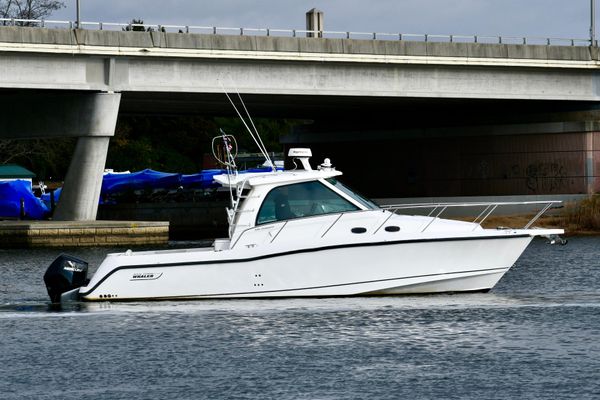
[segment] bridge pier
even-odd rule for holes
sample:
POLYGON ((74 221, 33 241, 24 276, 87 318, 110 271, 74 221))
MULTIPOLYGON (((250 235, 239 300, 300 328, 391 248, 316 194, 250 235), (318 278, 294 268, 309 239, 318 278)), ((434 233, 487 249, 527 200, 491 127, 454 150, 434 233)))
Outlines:
POLYGON ((95 220, 98 208, 98 203, 110 138, 106 136, 99 137, 79 137, 64 183, 62 192, 54 214, 54 220, 67 221, 95 220))
POLYGON ((53 91, 19 91, 0 96, 0 108, 2 115, 0 122, 0 138, 23 139, 61 137, 77 137, 78 141, 67 173, 60 199, 53 219, 65 221, 95 220, 97 211, 102 179, 110 138, 114 134, 121 97, 121 93, 92 93, 53 91))

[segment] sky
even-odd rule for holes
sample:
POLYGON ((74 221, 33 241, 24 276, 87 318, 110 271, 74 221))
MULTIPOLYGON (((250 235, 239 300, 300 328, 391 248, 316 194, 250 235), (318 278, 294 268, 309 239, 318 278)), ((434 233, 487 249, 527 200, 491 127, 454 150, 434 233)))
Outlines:
MULTIPOLYGON (((150 24, 293 29, 305 29, 305 12, 314 7, 324 12, 325 30, 362 32, 447 34, 464 35, 517 36, 571 38, 588 38, 590 23, 590 0, 362 0, 217 0, 213 1, 201 0, 80 0, 82 21, 128 22, 135 18, 150 24)), ((67 7, 54 13, 52 19, 75 20, 76 0, 64 0, 67 7)), ((597 13, 600 22, 600 9, 597 13)))

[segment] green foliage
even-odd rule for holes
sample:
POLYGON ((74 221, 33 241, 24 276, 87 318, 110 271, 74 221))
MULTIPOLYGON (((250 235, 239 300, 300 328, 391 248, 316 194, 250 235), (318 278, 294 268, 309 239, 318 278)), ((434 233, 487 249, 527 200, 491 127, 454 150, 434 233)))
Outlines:
MULTIPOLYGON (((279 137, 284 134, 288 133, 293 125, 298 123, 292 120, 278 119, 256 118, 254 123, 266 147, 269 152, 276 152, 281 151, 281 146, 279 142, 279 137)), ((227 133, 235 136, 240 147, 240 151, 254 152, 258 152, 258 148, 249 134, 242 121, 238 118, 215 118, 216 125, 227 133)), ((252 129, 252 125, 248 124, 248 128, 252 129)))
MULTIPOLYGON (((212 154, 211 145, 212 138, 219 135, 219 128, 236 137, 241 151, 258 152, 257 148, 239 118, 217 118, 190 116, 169 117, 127 116, 119 118, 115 135, 111 138, 106 166, 117 171, 136 171, 148 168, 168 172, 195 173, 203 169, 203 156, 212 154)), ((76 138, 53 138, 32 140, 0 140, 0 163, 16 163, 36 173, 38 179, 59 181, 64 179, 72 157, 76 142, 76 138)), ((256 119, 255 124, 269 152, 281 151, 279 140, 280 135, 288 133, 295 121, 284 120, 256 119)))
POLYGON ((119 119, 115 136, 111 140, 106 167, 118 170, 139 170, 147 168, 165 171, 188 173, 196 172, 201 169, 202 159, 201 154, 208 139, 204 132, 216 130, 214 126, 204 119, 197 117, 177 117, 173 118, 151 117, 124 117, 119 119))
POLYGON ((36 179, 41 180, 63 180, 67 170, 75 147, 76 139, 70 138, 53 138, 51 139, 15 140, 0 140, 0 163, 15 163, 24 167, 36 173, 36 179))
MULTIPOLYGON (((147 168, 169 172, 194 173, 202 170, 203 154, 212 154, 211 145, 212 138, 218 135, 220 127, 227 133, 235 136, 238 141, 241 151, 258 152, 257 147, 238 118, 217 118, 189 116, 173 117, 141 117, 121 117, 118 122, 116 135, 111 139, 106 167, 116 170, 139 170, 147 168)), ((279 136, 288 132, 294 122, 285 120, 256 119, 255 124, 266 146, 269 151, 281 151, 279 136)))

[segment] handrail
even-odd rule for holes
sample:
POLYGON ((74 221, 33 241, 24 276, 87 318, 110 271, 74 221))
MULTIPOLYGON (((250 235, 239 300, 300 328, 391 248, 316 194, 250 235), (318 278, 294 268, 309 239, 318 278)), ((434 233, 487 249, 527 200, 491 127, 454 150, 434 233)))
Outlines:
POLYGON ((342 217, 345 213, 343 211, 335 220, 325 231, 321 236, 321 238, 322 238, 330 231, 333 226, 337 224, 337 223, 342 217))
MULTIPOLYGON (((549 209, 553 206, 560 205, 562 201, 553 201, 534 201, 512 202, 486 202, 442 203, 415 203, 391 205, 384 205, 377 209, 359 210, 353 211, 341 212, 325 230, 321 237, 325 237, 338 222, 346 215, 359 213, 380 211, 382 210, 391 211, 382 224, 372 234, 376 234, 385 223, 400 209, 433 208, 431 215, 441 208, 434 217, 429 220, 421 230, 421 233, 426 231, 448 208, 487 207, 471 222, 479 224, 472 229, 474 230, 499 207, 511 205, 545 205, 522 229, 527 229, 549 209)), ((265 228, 270 224, 276 225, 284 222, 270 242, 271 244, 288 225, 288 222, 294 222, 308 218, 323 217, 323 214, 319 214, 282 221, 274 221, 268 224, 249 227, 243 230, 237 237, 230 247, 232 249, 236 246, 242 237, 248 232, 258 227, 265 228)))
POLYGON ((527 223, 522 229, 529 229, 533 223, 539 219, 545 212, 553 206, 559 205, 563 201, 550 200, 552 201, 533 201, 511 202, 488 202, 438 203, 413 203, 390 205, 384 205, 380 208, 390 211, 395 214, 398 210, 407 209, 433 209, 427 216, 431 216, 437 209, 442 208, 426 225, 421 232, 423 232, 436 220, 437 220, 446 209, 453 208, 486 207, 472 222, 481 225, 498 207, 507 206, 543 205, 542 209, 533 217, 527 223))
POLYGON ((288 219, 283 225, 277 232, 273 238, 270 242, 271 243, 275 242, 274 241, 277 237, 282 230, 283 232, 283 230, 288 223, 289 221, 288 219))
MULTIPOLYGON (((111 22, 82 21, 80 26, 100 30, 108 30, 105 28, 130 29, 135 27, 160 31, 166 31, 170 30, 181 33, 200 33, 248 36, 264 36, 297 37, 301 35, 310 36, 315 39, 322 38, 341 38, 363 40, 396 40, 400 41, 407 40, 421 42, 444 43, 465 43, 512 44, 558 46, 597 46, 597 42, 592 43, 590 39, 576 38, 511 36, 435 34, 413 33, 367 32, 314 30, 298 29, 286 29, 206 26, 162 24, 151 24, 147 23, 139 24, 111 22)), ((0 18, 0 26, 23 26, 43 28, 63 28, 72 29, 78 24, 74 21, 62 20, 28 19, 14 18, 0 18)))

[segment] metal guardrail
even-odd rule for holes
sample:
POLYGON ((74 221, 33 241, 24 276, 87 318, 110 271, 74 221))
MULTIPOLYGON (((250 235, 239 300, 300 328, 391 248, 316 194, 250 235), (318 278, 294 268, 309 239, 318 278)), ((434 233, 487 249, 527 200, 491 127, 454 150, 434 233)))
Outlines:
MULTIPOLYGON (((184 25, 152 24, 142 24, 81 21, 81 28, 86 29, 116 31, 140 29, 165 32, 184 33, 198 33, 220 35, 295 37, 336 38, 367 40, 385 40, 448 43, 470 43, 535 45, 560 46, 583 46, 598 45, 596 40, 594 44, 590 39, 572 38, 546 37, 497 36, 479 35, 450 35, 407 33, 363 32, 343 31, 316 31, 297 29, 252 28, 184 25)), ((77 27, 77 22, 60 20, 0 18, 0 26, 21 26, 62 29, 73 29, 77 27)))

